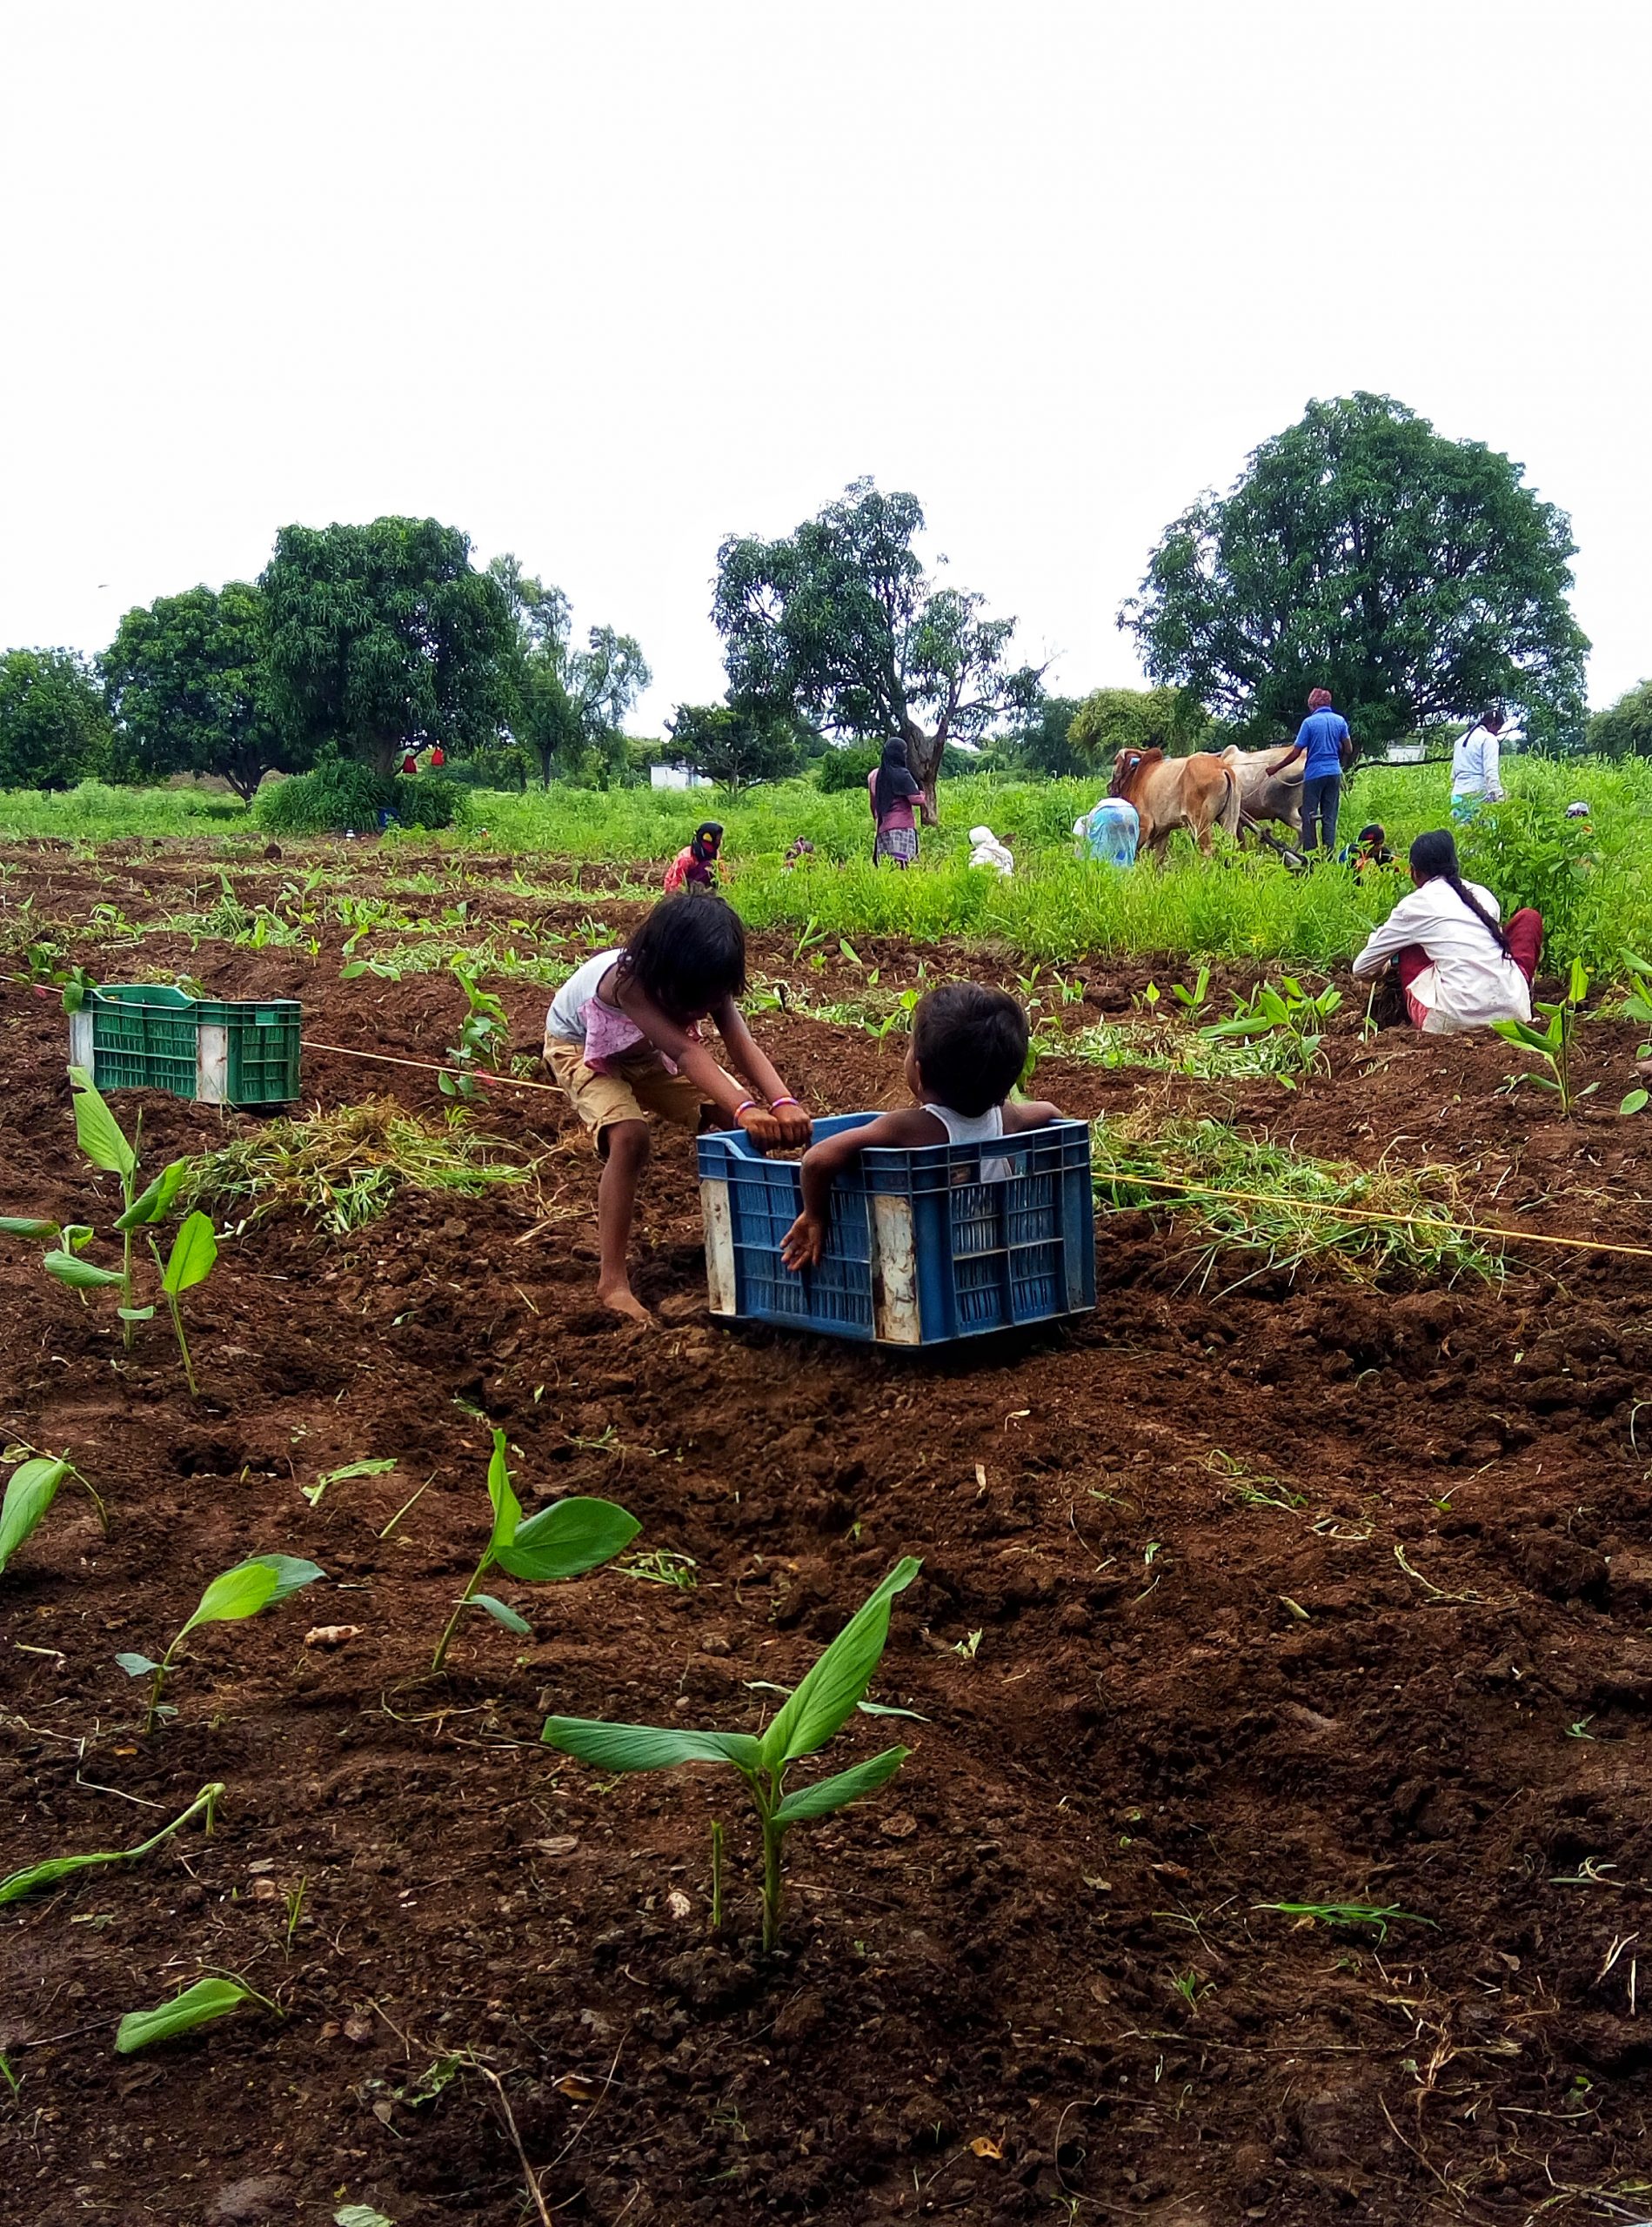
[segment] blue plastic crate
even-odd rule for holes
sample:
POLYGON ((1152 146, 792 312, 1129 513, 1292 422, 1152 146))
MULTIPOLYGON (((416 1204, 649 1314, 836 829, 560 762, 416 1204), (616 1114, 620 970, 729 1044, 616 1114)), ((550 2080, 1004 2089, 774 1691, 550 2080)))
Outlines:
MULTIPOLYGON (((981 1181, 982 1147, 943 1145, 913 1148, 871 1147, 833 1185, 827 1248, 819 1266, 793 1274, 779 1261, 779 1242, 802 1207, 799 1165, 763 1157, 741 1130, 714 1133, 698 1140, 712 1313, 730 1319, 766 1321, 888 1345, 926 1346, 1087 1311, 1094 1306, 1094 1219, 1089 1131, 1083 1122, 1063 1120, 989 1145, 987 1157, 1009 1162, 1010 1175, 981 1181)), ((816 1140, 878 1118, 865 1112, 815 1121, 816 1140)))

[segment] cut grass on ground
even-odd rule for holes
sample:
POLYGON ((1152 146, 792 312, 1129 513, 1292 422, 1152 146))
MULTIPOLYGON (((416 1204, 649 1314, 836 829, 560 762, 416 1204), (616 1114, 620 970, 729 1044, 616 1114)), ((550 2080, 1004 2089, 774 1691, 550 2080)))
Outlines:
POLYGON ((1395 1268, 1449 1281, 1468 1274, 1495 1281, 1503 1274, 1502 1261, 1468 1234, 1456 1210, 1451 1171, 1436 1168, 1419 1174, 1381 1167, 1370 1169, 1301 1155, 1212 1120, 1161 1121, 1140 1114, 1097 1121, 1093 1130, 1093 1167, 1098 1200, 1114 1207, 1142 1209, 1193 1225, 1199 1251, 1194 1272, 1203 1286, 1221 1260, 1234 1251, 1263 1256, 1248 1275, 1321 1263, 1361 1281, 1395 1268))
POLYGON ((325 1227, 340 1235, 361 1227, 385 1211, 400 1187, 474 1197, 498 1185, 526 1182, 530 1170, 504 1158, 505 1146, 470 1129, 462 1120, 429 1123, 387 1101, 375 1100, 301 1119, 278 1119, 197 1161, 189 1190, 194 1201, 211 1205, 221 1217, 251 1223, 284 1207, 321 1219, 325 1227))

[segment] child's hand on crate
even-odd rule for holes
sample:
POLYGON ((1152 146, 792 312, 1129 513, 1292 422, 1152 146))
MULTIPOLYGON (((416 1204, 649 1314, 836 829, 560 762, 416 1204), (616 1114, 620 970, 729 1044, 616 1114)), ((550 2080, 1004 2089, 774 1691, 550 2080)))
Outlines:
POLYGON ((781 1240, 779 1250, 782 1264, 794 1274, 806 1267, 818 1266, 823 1259, 828 1230, 826 1216, 812 1213, 806 1208, 798 1217, 781 1240))
POLYGON ((793 1100, 786 1100, 772 1107, 754 1103, 742 1107, 735 1116, 736 1123, 764 1153, 810 1145, 813 1126, 808 1114, 793 1100))

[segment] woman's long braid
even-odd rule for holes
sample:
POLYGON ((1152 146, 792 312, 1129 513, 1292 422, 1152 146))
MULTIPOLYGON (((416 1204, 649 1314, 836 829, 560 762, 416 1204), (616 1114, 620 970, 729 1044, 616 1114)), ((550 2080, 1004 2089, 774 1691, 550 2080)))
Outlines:
POLYGON ((1412 845, 1409 856, 1413 874, 1421 881, 1437 878, 1446 880, 1468 910, 1482 924, 1505 957, 1510 956, 1509 944, 1497 920, 1485 909, 1461 879, 1455 839, 1448 830, 1435 830, 1418 836, 1412 845))

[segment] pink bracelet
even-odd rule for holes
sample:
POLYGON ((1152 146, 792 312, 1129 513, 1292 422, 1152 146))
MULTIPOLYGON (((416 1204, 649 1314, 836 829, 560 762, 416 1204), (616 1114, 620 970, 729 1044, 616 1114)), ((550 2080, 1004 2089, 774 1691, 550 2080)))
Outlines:
POLYGON ((799 1107, 801 1102, 795 1097, 787 1095, 776 1098, 771 1101, 772 1109, 778 1110, 780 1107, 786 1106, 799 1107))
POLYGON ((748 1097, 735 1110, 732 1118, 738 1123, 740 1115, 746 1111, 759 1107, 761 1102, 756 1099, 748 1097))

